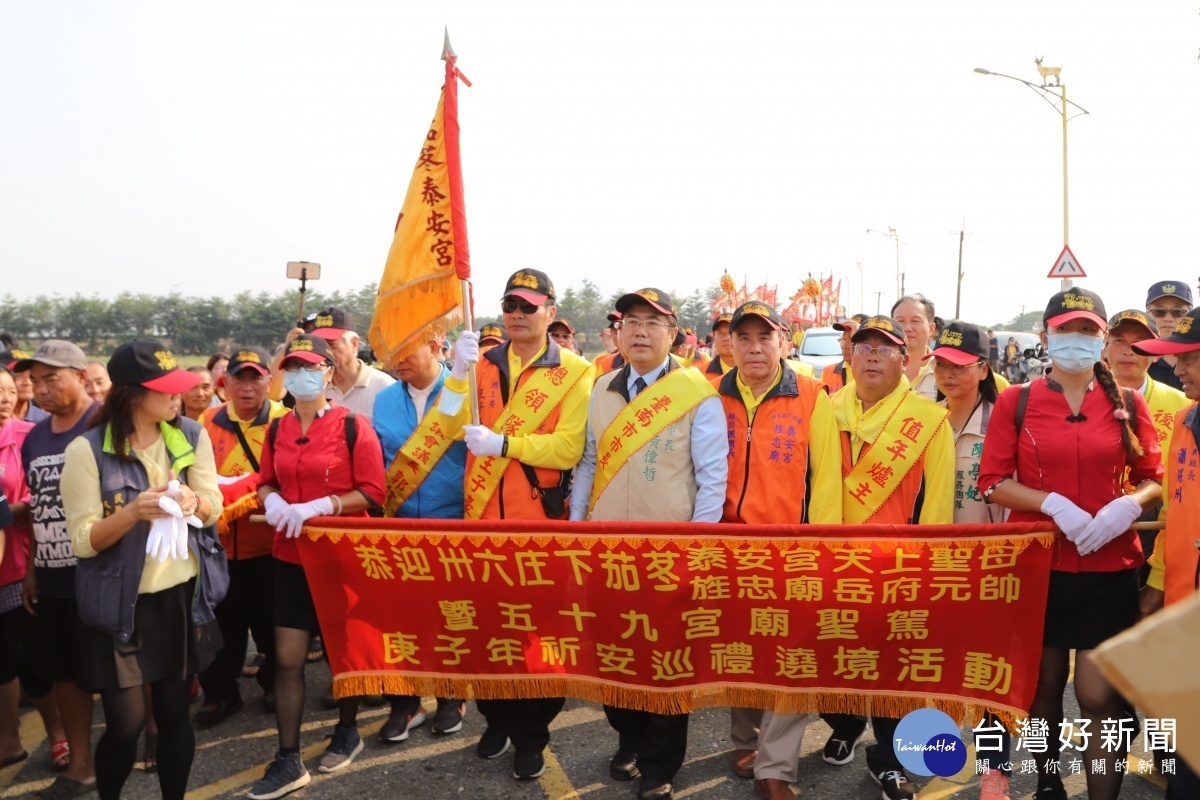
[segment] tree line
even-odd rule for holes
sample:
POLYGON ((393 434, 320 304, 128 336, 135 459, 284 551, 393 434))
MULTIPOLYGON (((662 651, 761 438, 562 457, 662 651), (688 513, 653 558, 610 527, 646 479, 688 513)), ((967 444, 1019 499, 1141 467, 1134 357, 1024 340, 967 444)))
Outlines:
MULTIPOLYGON (((298 320, 299 292, 292 290, 273 294, 266 292, 242 292, 231 298, 189 296, 176 291, 166 295, 124 292, 110 299, 80 295, 40 295, 26 299, 4 295, 0 329, 29 350, 44 339, 65 339, 76 343, 91 355, 107 355, 120 343, 136 338, 158 338, 167 342, 178 355, 204 355, 239 343, 273 347, 298 320)), ((599 349, 597 333, 608 324, 606 316, 624 290, 605 297, 593 282, 586 280, 558 292, 558 314, 570 320, 590 353, 599 349)), ((350 292, 308 292, 305 297, 305 314, 333 305, 352 312, 364 340, 376 305, 377 285, 372 283, 350 292)), ((710 303, 721 291, 715 285, 706 291, 696 290, 686 295, 670 292, 679 311, 681 326, 694 328, 702 338, 710 329, 710 303)), ((498 311, 498 302, 476 299, 479 312, 498 311)), ((483 313, 478 318, 477 327, 500 319, 483 313)))

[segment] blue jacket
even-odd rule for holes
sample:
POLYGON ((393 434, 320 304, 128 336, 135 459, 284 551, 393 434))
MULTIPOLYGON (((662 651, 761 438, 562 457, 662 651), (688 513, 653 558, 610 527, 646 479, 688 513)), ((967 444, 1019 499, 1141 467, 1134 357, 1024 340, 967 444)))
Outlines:
MULTIPOLYGON (((463 485, 467 452, 464 441, 454 442, 419 487, 397 511, 398 518, 463 519, 463 485)), ((416 409, 405 382, 397 381, 376 396, 372 414, 372 423, 381 442, 385 463, 389 468, 398 450, 408 439, 418 424, 416 409)), ((426 404, 426 415, 434 410, 449 370, 444 364, 426 404)))

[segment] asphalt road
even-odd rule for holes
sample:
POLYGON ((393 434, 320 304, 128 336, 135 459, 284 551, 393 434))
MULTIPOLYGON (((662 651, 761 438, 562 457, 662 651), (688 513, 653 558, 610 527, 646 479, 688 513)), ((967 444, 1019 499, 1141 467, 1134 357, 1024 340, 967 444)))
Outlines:
MULTIPOLYGON (((405 744, 383 744, 376 735, 386 716, 387 708, 363 708, 358 723, 367 747, 350 767, 330 776, 316 774, 315 763, 324 748, 336 714, 322 709, 319 701, 329 679, 325 663, 308 668, 308 701, 302 741, 304 756, 313 773, 312 784, 290 797, 309 800, 319 798, 383 798, 531 800, 629 800, 635 786, 610 780, 606 768, 616 740, 597 704, 571 700, 554 724, 545 775, 539 781, 517 782, 511 776, 511 753, 491 762, 476 757, 474 747, 483 729, 482 717, 470 705, 463 731, 446 737, 434 737, 426 726, 414 730, 405 744)), ((197 730, 197 750, 188 800, 242 796, 260 775, 277 747, 273 717, 262 712, 259 688, 247 679, 242 684, 247 709, 215 727, 197 730)), ((687 762, 677 778, 677 799, 708 800, 755 797, 750 781, 732 776, 727 710, 711 709, 692 714, 687 762)), ((880 790, 867 774, 861 746, 853 764, 833 768, 819 758, 829 728, 818 720, 809 726, 800 759, 802 797, 826 800, 880 797, 880 790)), ((0 771, 0 798, 22 797, 50 784, 49 747, 36 712, 22 711, 21 731, 30 759, 0 771)), ((916 778, 921 800, 978 799, 978 784, 971 759, 964 773, 950 779, 916 778)), ((1125 780, 1121 800, 1158 800, 1164 796, 1160 776, 1129 775, 1125 780)), ((133 800, 159 797, 156 777, 137 769, 126 786, 124 796, 133 800)), ((1033 776, 1015 774, 1013 797, 1027 797, 1034 788, 1033 776)), ((1066 783, 1071 798, 1087 797, 1083 775, 1068 776, 1066 783)), ((97 711, 95 735, 102 733, 103 722, 97 711)), ((1134 756, 1144 755, 1140 738, 1135 744, 1134 756)), ((1075 712, 1069 690, 1068 716, 1075 712)))

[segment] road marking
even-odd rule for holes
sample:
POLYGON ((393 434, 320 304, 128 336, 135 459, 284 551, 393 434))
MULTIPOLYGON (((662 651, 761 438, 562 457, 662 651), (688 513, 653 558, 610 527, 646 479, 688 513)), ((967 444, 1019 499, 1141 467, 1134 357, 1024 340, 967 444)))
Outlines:
POLYGON ((579 800, 580 796, 563 769, 551 749, 547 747, 544 752, 545 768, 544 774, 539 778, 539 782, 548 800, 579 800))

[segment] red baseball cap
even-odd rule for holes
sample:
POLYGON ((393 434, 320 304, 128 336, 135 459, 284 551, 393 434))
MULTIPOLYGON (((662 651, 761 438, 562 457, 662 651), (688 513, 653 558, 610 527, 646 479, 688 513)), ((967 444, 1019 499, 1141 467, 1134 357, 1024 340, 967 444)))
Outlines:
POLYGON ((106 367, 112 383, 118 385, 140 385, 150 390, 167 394, 179 394, 193 387, 202 380, 201 376, 181 368, 173 355, 161 341, 147 339, 140 339, 123 344, 115 349, 106 367))

